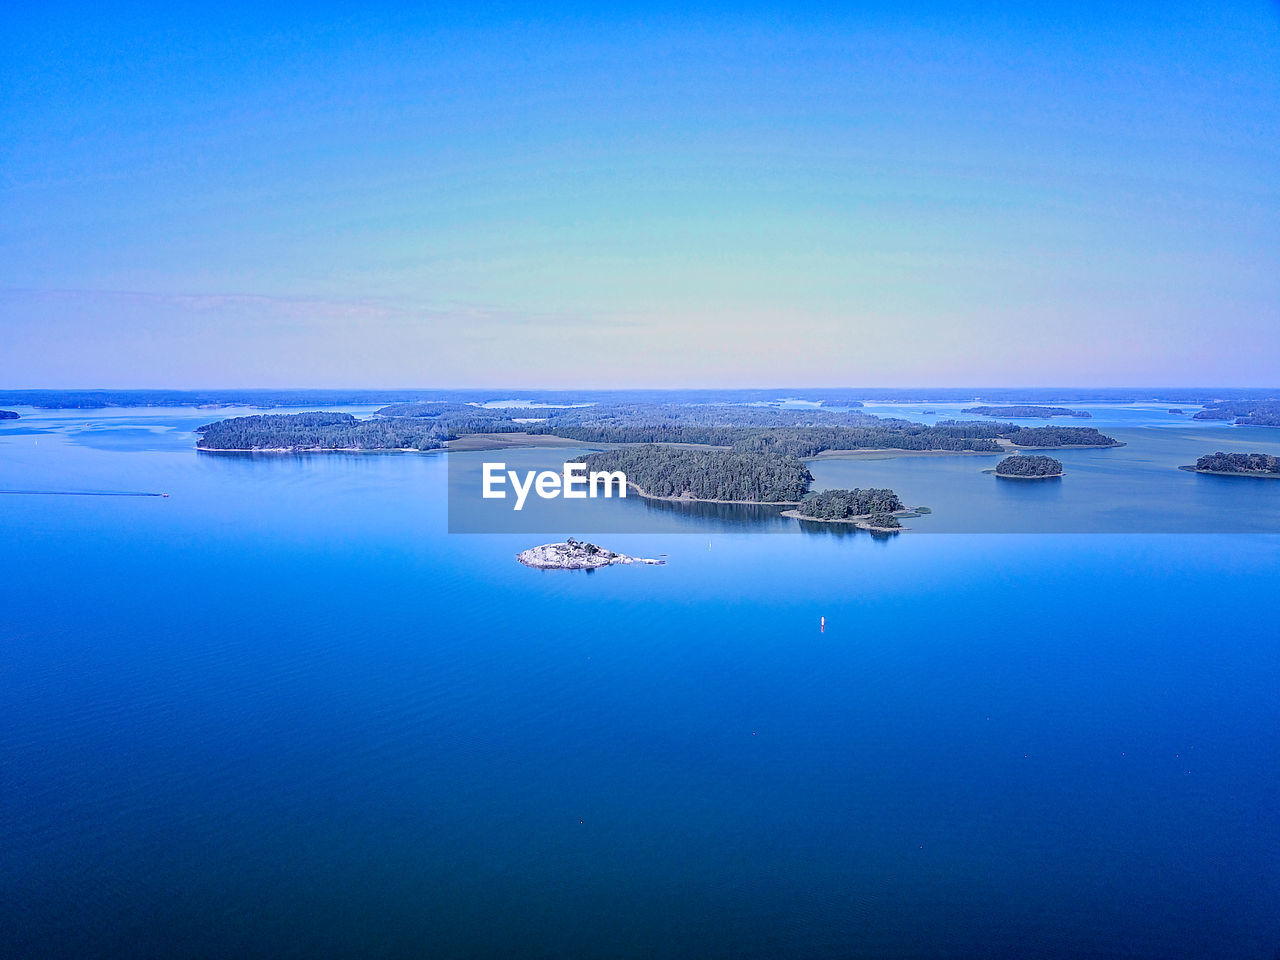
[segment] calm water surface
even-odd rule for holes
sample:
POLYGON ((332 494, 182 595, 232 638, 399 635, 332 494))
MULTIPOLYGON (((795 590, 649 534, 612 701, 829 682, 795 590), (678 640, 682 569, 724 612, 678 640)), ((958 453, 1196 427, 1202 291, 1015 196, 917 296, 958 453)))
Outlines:
MULTIPOLYGON (((680 515, 659 533, 620 533, 605 545, 644 555, 669 554, 669 565, 573 573, 528 571, 512 561, 527 535, 447 535, 444 455, 197 456, 190 429, 234 411, 148 410, 37 413, 0 427, 0 489, 169 493, 169 498, 0 495, 0 955, 7 957, 529 957, 1274 958, 1280 945, 1280 618, 1280 536, 1149 535, 759 536, 739 517, 680 515)), ((1058 517, 1070 515, 1074 487, 1120 492, 1131 457, 1174 466, 1187 450, 1270 449, 1276 435, 1158 419, 1164 409, 1114 422, 1127 448, 1069 452, 1058 517)), ((891 485, 937 512, 917 522, 967 529, 955 483, 994 484, 983 458, 818 463, 819 480, 891 485)), ((1280 483, 1254 482, 1249 509, 1263 516, 1280 483)), ((1171 470, 1169 483, 1214 490, 1222 485, 1171 470)), ((1137 494, 1116 515, 1140 516, 1137 494)))

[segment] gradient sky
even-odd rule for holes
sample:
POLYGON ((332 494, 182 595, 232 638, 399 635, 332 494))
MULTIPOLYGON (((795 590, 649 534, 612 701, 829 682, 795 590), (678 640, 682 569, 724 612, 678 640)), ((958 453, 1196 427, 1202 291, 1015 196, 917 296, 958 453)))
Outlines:
POLYGON ((1280 5, 1230 3, 1030 6, 993 15, 958 5, 868 5, 851 14, 634 7, 603 16, 588 9, 507 7, 494 14, 248 7, 186 15, 173 7, 7 5, 0 27, 0 387, 438 386, 653 387, 804 385, 1280 385, 1280 5))

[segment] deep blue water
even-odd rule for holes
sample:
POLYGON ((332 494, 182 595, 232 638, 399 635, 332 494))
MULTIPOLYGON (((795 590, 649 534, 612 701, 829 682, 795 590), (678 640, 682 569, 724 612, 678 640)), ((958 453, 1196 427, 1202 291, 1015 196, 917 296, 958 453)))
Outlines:
MULTIPOLYGON (((605 545, 642 555, 669 554, 668 566, 612 568, 589 574, 529 571, 512 560, 527 535, 447 535, 442 454, 240 458, 194 454, 190 429, 212 417, 193 410, 50 412, 0 426, 0 489, 169 492, 170 498, 0 495, 0 957, 529 957, 1274 958, 1280 945, 1280 536, 1156 535, 756 536, 746 525, 685 518, 683 533, 619 534, 605 545)), ((979 478, 977 458, 893 461, 909 472, 958 462, 979 478)))

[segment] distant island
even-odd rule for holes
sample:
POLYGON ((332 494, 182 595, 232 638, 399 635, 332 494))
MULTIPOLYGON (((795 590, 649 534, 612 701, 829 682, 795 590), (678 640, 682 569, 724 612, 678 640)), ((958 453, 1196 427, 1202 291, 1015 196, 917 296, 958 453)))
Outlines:
POLYGON ((387 405, 366 418, 335 412, 278 413, 228 418, 199 427, 198 449, 215 451, 318 452, 341 450, 431 450, 462 439, 474 450, 487 446, 474 438, 488 438, 488 446, 511 446, 500 441, 502 435, 517 434, 524 445, 563 441, 616 445, 680 445, 687 449, 715 448, 740 455, 800 459, 849 451, 900 451, 912 453, 999 453, 1009 445, 1031 447, 1119 445, 1093 428, 1023 427, 1007 421, 947 420, 931 425, 901 419, 876 417, 855 409, 786 408, 733 404, 620 403, 557 407, 479 406, 469 403, 421 400, 387 405))
POLYGON ((1193 419, 1202 420, 1231 420, 1237 425, 1248 426, 1263 426, 1280 427, 1280 401, 1228 401, 1206 404, 1205 408, 1194 415, 1193 419))
POLYGON ((994 474, 999 477, 1022 479, 1038 479, 1062 477, 1064 475, 1063 464, 1057 459, 1041 455, 1015 455, 1002 459, 996 466, 994 474))
POLYGON ((582 457, 589 471, 623 471, 633 492, 656 501, 792 506, 799 520, 852 524, 877 531, 896 530, 902 507, 854 502, 861 493, 845 491, 846 505, 828 497, 806 500, 812 478, 806 459, 864 453, 898 453, 906 455, 1002 454, 1012 448, 1107 447, 1121 444, 1093 428, 1056 426, 1026 427, 998 420, 944 420, 933 425, 870 415, 861 410, 763 406, 756 403, 681 403, 628 401, 583 405, 530 407, 522 402, 478 404, 451 400, 416 399, 387 405, 364 417, 339 412, 271 413, 227 418, 198 427, 197 450, 212 453, 313 453, 435 450, 455 446, 458 451, 504 449, 514 446, 608 446, 582 457))
POLYGON ((960 412, 967 414, 974 414, 990 417, 1004 417, 1012 419, 1026 419, 1062 417, 1091 418, 1089 411, 1071 409, 1063 407, 1028 405, 1014 405, 1012 406, 977 406, 964 409, 960 412))
POLYGON ((570 538, 566 542, 546 544, 530 548, 517 554, 516 559, 523 565, 539 569, 580 569, 591 570, 614 564, 638 564, 661 565, 666 562, 661 559, 638 558, 607 550, 595 544, 570 538))
POLYGON ((1169 408, 1167 411, 1168 414, 1173 415, 1181 415, 1185 414, 1185 410, 1178 408, 1169 408))
POLYGON ((0 410, 0 420, 20 419, 20 415, 16 412, 5 410, 0 410))
POLYGON ((1228 453, 1219 451, 1199 458, 1195 465, 1179 467, 1183 470, 1198 473, 1231 476, 1242 476, 1266 478, 1280 478, 1280 457, 1259 453, 1228 453))
POLYGON ((381 418, 361 420, 347 413, 314 412, 294 414, 270 414, 232 418, 201 426, 196 431, 201 436, 196 445, 199 450, 231 452, 307 452, 379 450, 428 450, 444 446, 431 422, 415 418, 381 418))
POLYGON ((852 524, 867 531, 889 533, 901 530, 901 525, 895 513, 905 509, 902 501, 893 490, 887 488, 830 489, 805 495, 797 507, 783 512, 783 516, 801 520, 852 524))

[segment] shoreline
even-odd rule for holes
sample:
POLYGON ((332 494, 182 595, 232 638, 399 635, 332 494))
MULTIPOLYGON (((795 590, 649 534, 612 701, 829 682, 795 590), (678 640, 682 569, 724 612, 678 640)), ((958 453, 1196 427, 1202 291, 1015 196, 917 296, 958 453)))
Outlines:
POLYGON ((444 441, 444 448, 450 451, 464 452, 491 451, 511 448, 562 447, 594 447, 599 445, 548 434, 530 434, 521 432, 487 433, 465 434, 455 439, 444 441))
POLYGON ((631 481, 627 481, 628 489, 633 489, 641 498, 664 502, 687 503, 706 503, 732 505, 765 506, 798 506, 803 502, 799 500, 789 501, 761 501, 739 500, 726 500, 690 497, 690 496, 669 497, 650 494, 631 481))
POLYGON ((1121 441, 1105 444, 1069 444, 1054 446, 1030 446, 1017 444, 1008 440, 1009 446, 1023 450, 1066 450, 1089 449, 1107 449, 1127 446, 1126 442, 1121 441))
POLYGON ((1179 470, 1195 474, 1230 477, 1242 477, 1260 479, 1280 479, 1280 472, 1248 471, 1226 471, 1204 470, 1197 469, 1194 465, 1178 466, 1179 470))
POLYGON ((862 515, 845 518, 819 518, 802 515, 798 510, 787 510, 782 512, 781 516, 804 522, 841 524, 849 525, 870 532, 897 533, 906 531, 910 529, 904 526, 892 527, 886 527, 874 525, 868 522, 872 515, 862 515))
MULTIPOLYGON (((196 451, 212 453, 295 454, 330 453, 430 453, 438 451, 481 452, 521 448, 554 448, 575 447, 593 449, 623 448, 648 444, 621 442, 592 442, 546 434, 511 433, 468 434, 441 442, 441 446, 423 450, 413 447, 389 448, 338 447, 230 448, 213 448, 196 445, 196 451)), ((951 456, 995 456, 1010 449, 1039 450, 1101 449, 1125 446, 1121 441, 1108 444, 1083 444, 1042 447, 1021 445, 999 438, 1000 451, 991 451, 887 448, 831 449, 798 459, 805 462, 832 459, 885 459, 951 456)), ((702 450, 729 450, 731 447, 657 440, 653 445, 702 450)), ((739 501, 699 500, 714 503, 757 503, 761 501, 739 501)), ((637 490, 650 499, 669 500, 691 499, 654 497, 637 490)))
POLYGON ((387 448, 346 447, 342 448, 318 447, 256 448, 210 448, 197 445, 195 451, 205 453, 240 453, 281 455, 279 454, 322 453, 434 453, 446 450, 444 446, 421 450, 415 447, 387 448))
POLYGON ((824 450, 810 457, 798 458, 804 461, 831 459, 890 459, 910 457, 961 456, 999 456, 1004 451, 943 450, 910 450, 902 448, 866 448, 849 450, 838 449, 824 450))
POLYGON ((521 433, 505 434, 468 434, 453 440, 442 441, 440 446, 422 450, 416 447, 337 447, 231 448, 213 448, 196 445, 196 451, 211 453, 261 453, 265 454, 314 453, 434 453, 451 451, 468 452, 498 450, 510 448, 563 447, 593 447, 597 445, 551 435, 533 435, 521 433))

